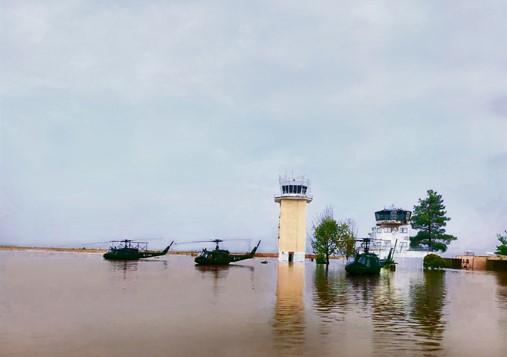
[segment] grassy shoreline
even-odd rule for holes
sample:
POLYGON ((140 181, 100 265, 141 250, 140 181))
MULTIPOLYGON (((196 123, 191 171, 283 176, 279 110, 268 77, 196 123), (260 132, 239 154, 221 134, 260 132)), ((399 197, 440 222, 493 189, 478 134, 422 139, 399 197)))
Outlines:
POLYGON ((36 251, 59 252, 67 252, 90 253, 103 253, 107 251, 106 249, 99 249, 77 248, 51 247, 41 247, 21 246, 5 245, 0 246, 0 250, 19 251, 36 251))
MULTIPOLYGON (((85 253, 90 253, 101 254, 105 253, 108 249, 101 249, 79 248, 51 247, 34 247, 24 246, 4 245, 0 247, 0 251, 33 251, 56 252, 62 252, 85 253)), ((200 252, 196 251, 169 251, 168 254, 173 255, 186 255, 195 256, 200 252)), ((256 253, 254 257, 259 257, 274 258, 278 257, 278 253, 256 253)))

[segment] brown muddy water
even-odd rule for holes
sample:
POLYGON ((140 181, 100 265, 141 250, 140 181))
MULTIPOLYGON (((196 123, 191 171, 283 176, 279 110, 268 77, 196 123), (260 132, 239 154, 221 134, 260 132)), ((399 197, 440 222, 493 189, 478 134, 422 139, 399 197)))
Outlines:
POLYGON ((305 266, 280 264, 274 259, 268 259, 268 264, 261 264, 261 258, 222 268, 203 268, 194 265, 192 257, 172 255, 138 262, 110 262, 95 254, 0 251, 0 356, 306 356, 507 356, 507 273, 457 271, 422 272, 419 261, 401 259, 397 272, 383 271, 380 276, 364 277, 348 277, 341 262, 332 262, 327 275, 324 268, 309 261, 305 266))

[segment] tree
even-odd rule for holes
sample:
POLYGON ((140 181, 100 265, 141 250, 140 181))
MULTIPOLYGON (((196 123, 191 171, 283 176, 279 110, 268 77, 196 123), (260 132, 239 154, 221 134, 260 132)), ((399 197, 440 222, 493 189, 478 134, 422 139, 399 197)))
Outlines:
POLYGON ((430 270, 445 268, 446 264, 443 258, 442 259, 439 255, 433 254, 429 254, 424 257, 423 262, 423 268, 426 269, 432 269, 430 270))
POLYGON ((497 234, 498 240, 502 243, 495 248, 497 249, 495 253, 495 254, 502 255, 507 255, 507 230, 505 230, 505 235, 497 234))
POLYGON ((339 253, 345 256, 348 261, 348 258, 356 253, 356 242, 357 232, 355 223, 352 219, 347 219, 347 220, 339 222, 338 227, 338 238, 337 244, 339 253))
POLYGON ((450 218, 445 216, 446 212, 442 197, 433 190, 427 190, 428 197, 424 199, 419 199, 418 204, 414 206, 414 211, 411 220, 411 224, 412 228, 418 230, 417 235, 410 238, 412 248, 420 248, 424 246, 431 251, 440 251, 445 252, 449 243, 458 238, 452 235, 445 234, 445 227, 450 218))
POLYGON ((333 211, 331 207, 327 207, 317 218, 317 224, 313 222, 313 238, 311 243, 313 250, 317 255, 325 258, 325 264, 329 265, 329 257, 336 254, 338 251, 337 243, 338 229, 338 223, 333 217, 333 211))
POLYGON ((324 261, 322 262, 328 265, 329 263, 329 257, 339 253, 345 255, 347 258, 355 253, 355 224, 352 220, 336 221, 333 216, 333 211, 331 207, 327 207, 318 217, 317 224, 313 223, 313 238, 311 241, 313 251, 318 255, 317 262, 324 261))

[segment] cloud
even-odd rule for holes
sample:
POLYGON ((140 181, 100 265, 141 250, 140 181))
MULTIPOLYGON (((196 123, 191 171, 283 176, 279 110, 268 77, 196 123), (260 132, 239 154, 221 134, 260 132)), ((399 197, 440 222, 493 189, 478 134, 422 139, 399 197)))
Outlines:
POLYGON ((326 205, 333 205, 338 218, 355 218, 362 236, 374 225, 373 212, 393 203, 409 209, 431 187, 444 195, 452 220, 448 232, 460 236, 460 248, 474 244, 478 231, 492 245, 503 222, 501 217, 484 211, 505 212, 505 180, 505 53, 505 3, 493 1, 479 4, 428 2, 304 2, 270 1, 236 5, 229 2, 110 2, 56 1, 49 4, 6 2, 0 15, 1 76, 0 93, 0 191, 4 195, 2 237, 23 242, 56 242, 94 240, 101 232, 109 237, 127 234, 141 236, 169 232, 177 237, 202 237, 212 233, 234 236, 245 233, 264 240, 263 247, 276 249, 277 206, 272 200, 280 173, 306 174, 312 179, 315 197, 308 210, 308 223, 326 205))
POLYGON ((500 96, 491 101, 491 110, 496 114, 504 118, 507 118, 507 96, 500 96))

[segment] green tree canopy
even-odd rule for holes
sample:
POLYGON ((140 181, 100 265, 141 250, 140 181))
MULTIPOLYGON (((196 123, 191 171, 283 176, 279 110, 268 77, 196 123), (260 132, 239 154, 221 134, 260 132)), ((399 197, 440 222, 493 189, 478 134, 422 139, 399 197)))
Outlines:
POLYGON ((439 256, 440 255, 433 254, 429 254, 424 257, 423 262, 423 268, 426 269, 431 269, 431 270, 444 268, 446 265, 444 259, 439 256))
POLYGON ((331 207, 326 207, 326 209, 318 216, 316 224, 314 221, 312 229, 313 231, 313 240, 312 238, 311 243, 314 253, 325 258, 325 263, 329 265, 329 257, 336 254, 338 251, 337 243, 338 229, 338 224, 333 216, 333 211, 331 207))
POLYGON ((432 190, 428 190, 426 199, 419 199, 418 204, 414 206, 414 211, 411 218, 411 224, 412 228, 418 230, 417 235, 410 238, 412 248, 426 248, 432 251, 440 251, 445 252, 449 243, 458 238, 445 233, 445 227, 450 218, 446 216, 445 205, 444 207, 442 196, 432 190))
POLYGON ((357 235, 355 222, 350 219, 346 219, 348 220, 338 222, 338 229, 337 244, 338 252, 348 258, 356 253, 356 241, 357 235))
POLYGON ((496 247, 497 250, 496 250, 495 254, 502 255, 507 255, 507 230, 505 230, 505 235, 497 234, 498 240, 499 240, 501 244, 496 247))
POLYGON ((327 207, 318 217, 316 223, 313 223, 313 237, 311 240, 311 244, 314 252, 319 256, 324 258, 326 264, 329 264, 329 257, 340 253, 348 257, 355 253, 355 235, 353 231, 354 225, 352 220, 342 221, 339 222, 334 219, 333 215, 333 211, 331 207, 327 207))

